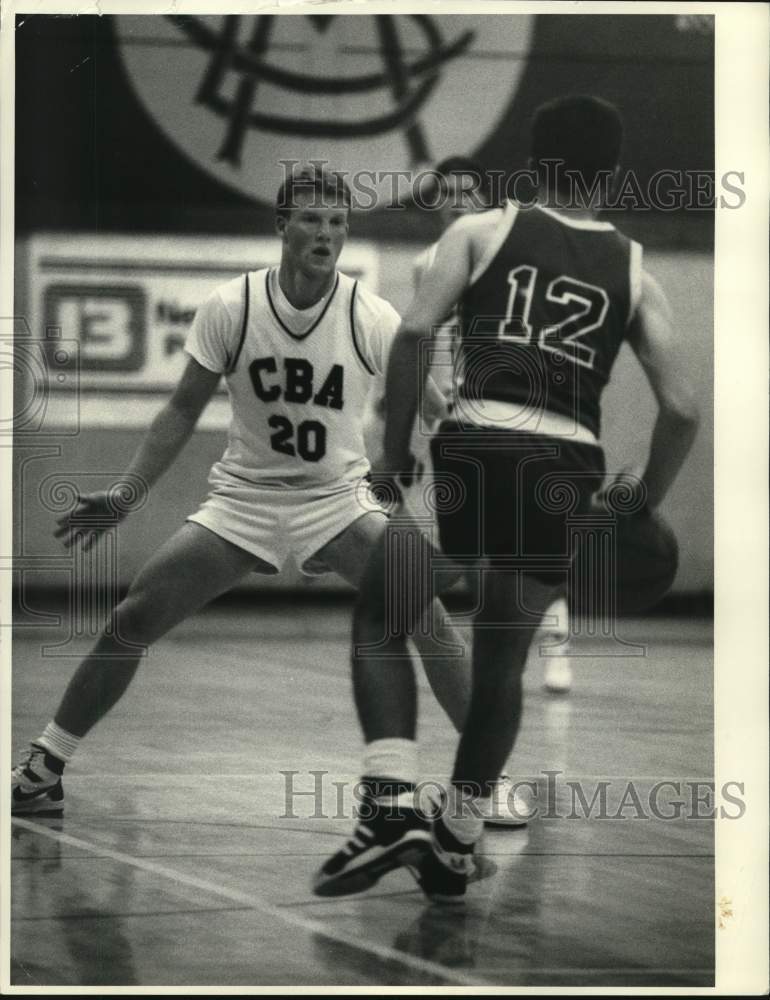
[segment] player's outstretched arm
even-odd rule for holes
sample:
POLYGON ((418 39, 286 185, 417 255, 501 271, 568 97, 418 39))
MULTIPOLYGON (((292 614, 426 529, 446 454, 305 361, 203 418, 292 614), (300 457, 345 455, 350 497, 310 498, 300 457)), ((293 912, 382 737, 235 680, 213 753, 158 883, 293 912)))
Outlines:
POLYGON ((71 521, 72 514, 76 514, 82 531, 83 516, 93 516, 95 526, 83 543, 84 550, 90 548, 100 535, 99 523, 106 525, 124 517, 143 502, 146 492, 171 465, 189 439, 200 415, 216 389, 221 374, 211 372, 191 358, 171 398, 154 419, 127 469, 125 483, 118 482, 109 490, 80 496, 77 507, 59 519, 55 537, 63 539, 65 547, 71 547, 76 537, 71 521))
POLYGON ((386 385, 385 459, 387 468, 394 472, 409 470, 409 443, 419 397, 423 396, 428 365, 421 365, 420 342, 429 337, 451 311, 465 288, 472 266, 471 238, 467 228, 458 223, 448 230, 439 243, 434 262, 422 279, 417 293, 406 311, 390 352, 386 385))
POLYGON ((189 439, 200 416, 216 389, 222 375, 208 370, 193 358, 188 358, 186 368, 169 401, 156 416, 132 461, 127 471, 145 481, 148 487, 153 485, 171 465, 189 439))
POLYGON ((628 339, 644 370, 657 400, 659 411, 653 431, 648 461, 642 477, 647 493, 647 504, 653 509, 661 503, 680 470, 695 439, 699 420, 695 394, 686 370, 686 363, 674 333, 670 307, 659 284, 646 271, 643 276, 640 302, 628 333, 628 339))

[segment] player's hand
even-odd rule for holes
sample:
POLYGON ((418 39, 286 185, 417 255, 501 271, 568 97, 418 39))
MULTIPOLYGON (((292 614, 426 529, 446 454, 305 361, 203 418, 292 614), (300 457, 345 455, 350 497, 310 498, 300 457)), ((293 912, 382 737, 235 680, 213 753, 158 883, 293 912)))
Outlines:
POLYGON ((647 501, 647 491, 642 478, 642 470, 627 468, 616 474, 613 478, 593 499, 593 506, 597 509, 618 515, 650 513, 647 501))
POLYGON ((58 518, 54 537, 62 540, 65 548, 70 548, 80 539, 81 550, 86 552, 95 544, 104 532, 122 521, 130 511, 143 504, 137 501, 137 495, 135 487, 129 484, 119 484, 111 489, 92 493, 79 495, 76 505, 67 513, 58 518))
POLYGON ((372 490, 381 502, 389 509, 402 503, 404 490, 408 489, 414 482, 420 481, 424 473, 424 463, 416 461, 415 457, 410 454, 405 459, 397 463, 392 460, 389 462, 383 458, 372 464, 372 490), (392 471, 398 468, 402 471, 392 471))

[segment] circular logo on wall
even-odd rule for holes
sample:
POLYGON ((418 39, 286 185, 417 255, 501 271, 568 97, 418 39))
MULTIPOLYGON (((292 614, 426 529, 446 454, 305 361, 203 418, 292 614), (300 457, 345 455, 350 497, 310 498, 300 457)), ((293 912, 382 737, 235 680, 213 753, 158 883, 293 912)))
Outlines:
POLYGON ((381 204, 403 189, 407 173, 434 164, 449 155, 471 155, 496 127, 514 94, 526 61, 534 16, 312 15, 283 14, 246 16, 122 16, 114 19, 121 55, 134 90, 151 117, 186 155, 216 178, 250 196, 272 204, 287 164, 320 160, 356 179, 355 191, 381 204))

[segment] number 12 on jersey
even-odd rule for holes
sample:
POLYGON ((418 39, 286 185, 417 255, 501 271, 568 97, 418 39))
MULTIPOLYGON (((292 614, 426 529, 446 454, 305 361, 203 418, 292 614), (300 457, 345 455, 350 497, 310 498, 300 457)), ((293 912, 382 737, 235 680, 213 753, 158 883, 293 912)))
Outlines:
MULTIPOLYGON (((545 326, 537 332, 537 344, 542 350, 558 353, 573 363, 592 369, 596 351, 580 339, 601 327, 609 307, 609 297, 604 289, 564 275, 551 279, 545 290, 545 299, 550 303, 564 307, 564 317, 557 323, 545 326)), ((528 265, 520 265, 509 272, 507 280, 510 287, 505 318, 499 322, 497 334, 503 340, 529 344, 533 342, 533 328, 529 318, 538 280, 538 268, 528 265)))

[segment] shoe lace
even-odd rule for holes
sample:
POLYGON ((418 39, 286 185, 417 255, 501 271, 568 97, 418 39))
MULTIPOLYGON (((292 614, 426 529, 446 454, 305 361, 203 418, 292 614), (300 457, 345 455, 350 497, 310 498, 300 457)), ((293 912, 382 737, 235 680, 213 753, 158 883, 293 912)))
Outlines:
POLYGON ((24 751, 24 755, 20 761, 12 767, 12 777, 19 777, 23 776, 25 770, 31 766, 34 757, 44 757, 44 751, 39 748, 30 746, 24 751))
POLYGON ((343 847, 341 851, 351 857, 360 853, 368 847, 375 836, 374 832, 366 825, 359 823, 355 828, 351 836, 343 847))

